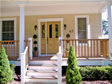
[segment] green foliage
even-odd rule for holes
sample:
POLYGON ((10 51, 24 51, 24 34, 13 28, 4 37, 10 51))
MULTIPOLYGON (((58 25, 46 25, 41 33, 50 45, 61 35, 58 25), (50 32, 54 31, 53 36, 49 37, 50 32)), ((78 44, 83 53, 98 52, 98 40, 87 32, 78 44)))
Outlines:
POLYGON ((104 20, 102 22, 102 28, 103 26, 102 32, 103 30, 104 35, 108 35, 108 21, 104 20))
POLYGON ((37 44, 37 41, 34 41, 33 44, 37 44))
POLYGON ((15 64, 10 64, 10 67, 14 75, 15 71, 15 66, 16 68, 15 64))
POLYGON ((67 60, 68 65, 66 75, 66 84, 80 84, 82 80, 82 78, 80 74, 79 69, 77 65, 77 62, 76 57, 74 52, 74 48, 72 47, 71 46, 69 50, 68 61, 67 60))
POLYGON ((37 39, 37 35, 35 33, 33 36, 34 39, 37 39))
POLYGON ((37 51, 38 48, 36 47, 34 47, 34 51, 37 51))
POLYGON ((13 80, 13 73, 10 67, 9 61, 4 48, 2 48, 0 52, 0 84, 6 84, 11 81, 13 80))
POLYGON ((79 68, 82 78, 88 80, 112 80, 112 66, 104 66, 100 67, 96 66, 97 67, 88 66, 86 67, 80 67, 80 70, 79 68))

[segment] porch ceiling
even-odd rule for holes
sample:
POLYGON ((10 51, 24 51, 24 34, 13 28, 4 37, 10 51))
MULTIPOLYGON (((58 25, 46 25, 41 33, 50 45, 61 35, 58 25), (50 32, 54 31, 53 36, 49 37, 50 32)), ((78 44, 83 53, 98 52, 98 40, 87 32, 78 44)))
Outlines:
POLYGON ((2 13, 2 16, 19 16, 19 6, 16 4, 20 4, 23 1, 24 1, 25 7, 25 15, 44 15, 48 14, 46 15, 51 14, 74 14, 89 13, 101 13, 103 8, 105 8, 105 6, 109 3, 106 1, 111 1, 109 0, 52 0, 52 1, 50 0, 0 0, 1 6, 0 4, 0 9, 2 13))

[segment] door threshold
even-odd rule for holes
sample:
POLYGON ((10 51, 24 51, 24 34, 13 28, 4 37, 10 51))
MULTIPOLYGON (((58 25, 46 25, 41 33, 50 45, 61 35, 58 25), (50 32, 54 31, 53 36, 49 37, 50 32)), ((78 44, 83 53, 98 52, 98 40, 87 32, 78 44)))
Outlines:
POLYGON ((50 56, 56 56, 56 54, 42 54, 38 57, 50 56))

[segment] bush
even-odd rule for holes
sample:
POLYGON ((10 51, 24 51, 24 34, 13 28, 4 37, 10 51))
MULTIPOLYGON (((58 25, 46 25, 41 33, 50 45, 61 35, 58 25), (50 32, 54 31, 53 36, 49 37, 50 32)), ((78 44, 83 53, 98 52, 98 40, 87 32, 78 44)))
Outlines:
POLYGON ((10 67, 13 73, 14 76, 15 70, 15 66, 16 68, 15 64, 10 64, 10 67))
POLYGON ((80 67, 80 72, 83 79, 83 80, 87 79, 85 80, 112 80, 112 67, 111 66, 107 66, 97 67, 99 66, 93 67, 88 66, 86 67, 80 67))
POLYGON ((68 64, 66 76, 66 84, 80 84, 82 79, 81 75, 80 74, 79 69, 77 65, 77 61, 76 58, 73 47, 70 47, 69 52, 67 64, 68 62, 68 64))
POLYGON ((11 81, 13 80, 13 73, 10 67, 9 60, 8 59, 4 48, 2 48, 0 52, 0 84, 6 84, 11 81))

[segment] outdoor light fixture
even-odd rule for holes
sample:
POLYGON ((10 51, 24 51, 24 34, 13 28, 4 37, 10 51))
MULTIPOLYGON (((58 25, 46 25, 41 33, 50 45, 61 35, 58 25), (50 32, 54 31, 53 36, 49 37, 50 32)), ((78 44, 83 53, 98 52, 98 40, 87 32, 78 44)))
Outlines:
POLYGON ((67 26, 65 23, 64 26, 65 31, 67 26))
POLYGON ((35 32, 37 29, 37 25, 35 25, 34 28, 35 32))

